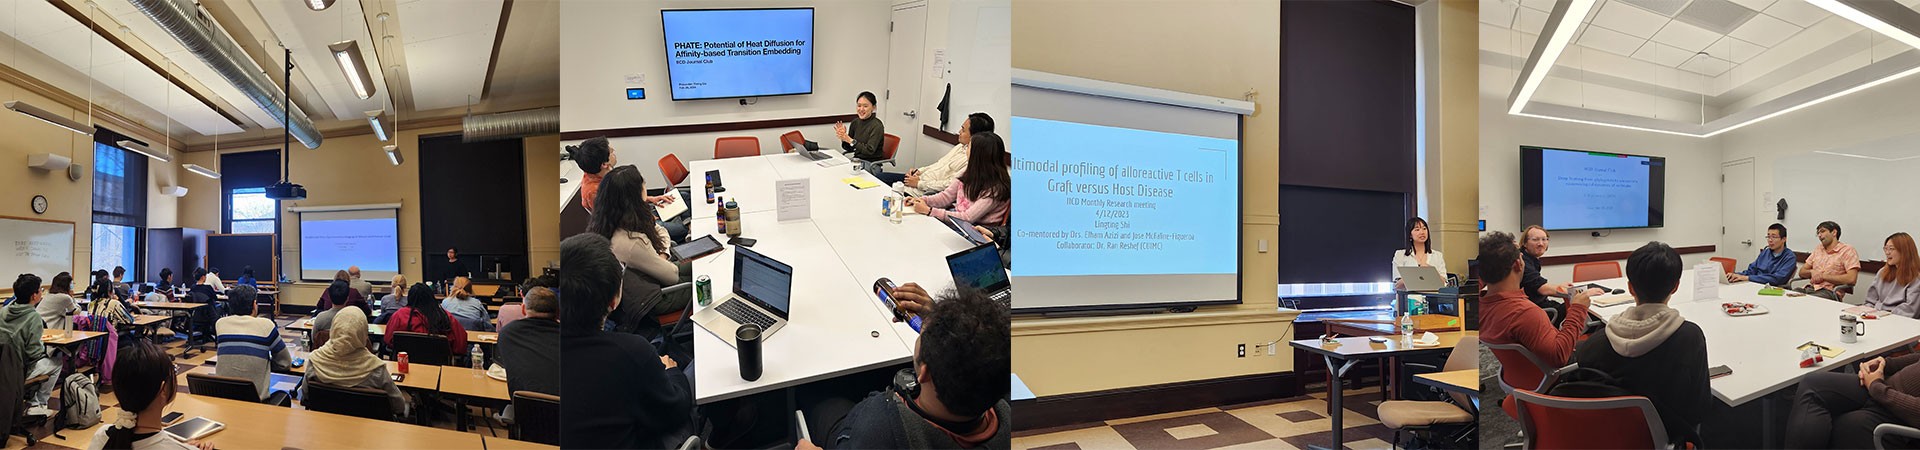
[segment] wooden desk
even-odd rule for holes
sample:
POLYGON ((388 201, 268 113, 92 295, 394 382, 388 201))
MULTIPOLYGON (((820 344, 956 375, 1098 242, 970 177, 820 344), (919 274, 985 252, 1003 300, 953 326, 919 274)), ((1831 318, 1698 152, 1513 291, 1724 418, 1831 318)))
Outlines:
POLYGON ((149 337, 153 334, 154 330, 162 324, 174 318, 173 316, 161 315, 138 314, 133 316, 133 320, 129 328, 138 335, 149 337))
MULTIPOLYGON (((380 421, 278 406, 245 402, 180 393, 176 395, 168 410, 183 413, 185 417, 203 416, 226 424, 227 428, 207 438, 220 448, 276 449, 293 447, 315 449, 398 448, 462 448, 483 449, 485 443, 475 434, 387 421, 380 421)), ((119 412, 117 407, 101 411, 104 417, 115 417, 119 412)))
POLYGON ((43 344, 57 346, 69 346, 105 336, 108 333, 99 331, 84 331, 76 330, 72 331, 64 330, 55 330, 49 329, 42 332, 41 337, 43 344))
MULTIPOLYGON (((409 363, 410 372, 405 379, 397 383, 400 388, 432 391, 440 389, 440 382, 443 370, 453 368, 415 363, 409 363)), ((389 374, 395 374, 399 373, 397 361, 385 361, 389 374)))
POLYGON ((1478 368, 1419 374, 1415 375, 1414 381, 1421 384, 1437 387, 1447 391, 1465 394, 1469 396, 1477 396, 1479 384, 1479 372, 1478 368))
POLYGON ((486 450, 558 450, 557 446, 490 436, 483 436, 482 439, 486 446, 486 450))
MULTIPOLYGON (((287 329, 292 330, 309 332, 313 331, 312 324, 313 318, 309 318, 299 320, 287 326, 287 329)), ((384 336, 386 326, 383 324, 368 324, 368 334, 377 336, 384 336)))
POLYGON ((1478 331, 1453 331, 1435 333, 1439 339, 1439 344, 1431 347, 1420 347, 1402 345, 1399 338, 1389 338, 1384 342, 1372 342, 1370 337, 1345 337, 1326 341, 1316 338, 1290 341, 1290 347, 1322 355, 1331 374, 1329 385, 1329 416, 1332 422, 1332 441, 1337 445, 1343 442, 1343 392, 1339 378, 1358 362, 1365 359, 1386 358, 1423 354, 1450 352, 1463 339, 1477 339, 1478 331))
POLYGON ((439 371, 440 377, 439 390, 443 393, 470 398, 494 400, 504 402, 512 400, 506 382, 486 376, 483 370, 479 370, 461 367, 441 367, 439 371))
POLYGON ((171 302, 134 302, 135 306, 142 308, 148 308, 170 310, 179 310, 184 311, 209 305, 205 303, 171 302))
POLYGON ((487 346, 491 346, 497 344, 498 336, 498 332, 472 331, 467 331, 467 339, 469 343, 476 343, 487 346))
MULTIPOLYGON (((1364 336, 1393 335, 1397 334, 1397 319, 1383 313, 1378 319, 1328 319, 1322 320, 1329 331, 1348 336, 1364 336)), ((1463 326, 1459 317, 1435 314, 1413 315, 1416 332, 1460 331, 1463 326)))

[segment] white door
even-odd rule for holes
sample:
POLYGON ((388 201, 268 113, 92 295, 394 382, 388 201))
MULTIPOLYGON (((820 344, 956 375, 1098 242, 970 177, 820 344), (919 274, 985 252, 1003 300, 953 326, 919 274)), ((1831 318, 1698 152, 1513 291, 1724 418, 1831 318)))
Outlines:
MULTIPOLYGON (((1738 263, 1736 269, 1743 269, 1758 254, 1758 250, 1765 246, 1765 228, 1756 225, 1756 206, 1761 200, 1754 190, 1753 171, 1753 160, 1748 159, 1722 165, 1722 209, 1723 231, 1717 253, 1722 256, 1736 259, 1738 263)), ((1668 211, 1674 211, 1673 205, 1668 205, 1668 211)))
POLYGON ((921 95, 921 85, 927 69, 920 67, 923 61, 927 8, 924 2, 908 6, 896 6, 891 15, 890 54, 887 87, 882 96, 879 114, 885 125, 887 133, 901 138, 894 160, 897 166, 887 167, 886 171, 903 172, 919 161, 915 149, 921 123, 918 101, 921 95))

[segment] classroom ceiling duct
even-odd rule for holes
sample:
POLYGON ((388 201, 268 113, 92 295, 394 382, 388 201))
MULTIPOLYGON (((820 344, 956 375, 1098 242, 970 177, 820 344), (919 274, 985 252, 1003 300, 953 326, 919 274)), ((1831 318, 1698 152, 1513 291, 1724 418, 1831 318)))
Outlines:
POLYGON ((462 120, 463 142, 476 142, 560 133, 559 108, 542 108, 538 109, 468 116, 462 120))
POLYGON ((129 0, 132 4, 198 58, 213 68, 217 73, 270 115, 279 120, 307 148, 319 148, 322 138, 309 117, 297 107, 286 108, 286 94, 252 63, 245 53, 236 46, 231 38, 204 21, 192 3, 176 0, 129 0))

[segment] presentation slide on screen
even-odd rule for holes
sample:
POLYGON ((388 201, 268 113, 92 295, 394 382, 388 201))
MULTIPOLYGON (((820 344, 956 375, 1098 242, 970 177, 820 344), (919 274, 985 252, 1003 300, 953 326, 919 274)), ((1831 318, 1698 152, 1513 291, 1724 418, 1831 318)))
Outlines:
POLYGON ((363 279, 375 280, 392 277, 399 272, 398 244, 396 219, 392 217, 354 218, 307 217, 316 213, 307 213, 302 216, 300 231, 302 277, 308 279, 331 279, 335 271, 344 270, 351 266, 358 266, 362 271, 363 279))
POLYGON ((1020 196, 1014 232, 1023 249, 1016 253, 1019 276, 1234 274, 1237 270, 1238 214, 1238 144, 1235 140, 1020 117, 1013 117, 1011 128, 1017 132, 1019 150, 1013 153, 1012 184, 1020 196))
POLYGON ((677 100, 764 96, 808 93, 812 91, 813 61, 813 9, 730 10, 667 10, 662 13, 672 97, 677 100))
POLYGON ((1652 168, 1650 158, 1600 153, 1548 149, 1541 152, 1543 226, 1552 229, 1590 229, 1643 227, 1648 226, 1652 168))

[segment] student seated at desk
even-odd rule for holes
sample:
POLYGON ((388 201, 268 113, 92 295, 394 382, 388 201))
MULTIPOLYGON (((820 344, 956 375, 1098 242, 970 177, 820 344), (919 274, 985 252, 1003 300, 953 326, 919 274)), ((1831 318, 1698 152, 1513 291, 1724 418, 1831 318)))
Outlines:
POLYGON ((54 276, 47 288, 47 292, 36 306, 36 310, 47 329, 69 330, 73 328, 73 315, 80 311, 72 296, 72 275, 67 272, 61 272, 54 276))
MULTIPOLYGON (((610 240, 613 253, 627 269, 645 275, 657 287, 669 286, 691 280, 691 265, 670 261, 668 250, 671 246, 668 231, 657 224, 655 213, 645 200, 643 176, 632 166, 622 166, 612 170, 603 181, 605 187, 598 199, 598 208, 589 225, 589 231, 610 240)), ((624 331, 630 331, 635 321, 650 321, 653 317, 683 310, 691 300, 691 290, 683 290, 671 297, 659 298, 658 288, 642 290, 636 285, 634 294, 647 294, 644 298, 629 297, 621 302, 627 306, 611 318, 624 331), (654 306, 646 311, 638 310, 650 303, 654 306)))
POLYGON ((244 266, 240 276, 237 280, 235 284, 258 287, 257 279, 251 266, 244 266))
POLYGON ((943 191, 966 170, 969 157, 969 148, 972 133, 988 133, 994 131, 994 123, 991 117, 982 111, 970 114, 961 124, 961 128, 957 134, 957 144, 947 153, 934 163, 924 167, 912 169, 904 174, 888 172, 877 173, 876 177, 883 183, 889 185, 900 183, 923 194, 930 194, 943 191))
POLYGON ((484 302, 470 294, 470 281, 465 277, 458 277, 455 281, 451 293, 441 303, 442 309, 452 314, 463 328, 470 331, 492 331, 493 328, 489 320, 489 312, 484 302))
MULTIPOLYGON (((1686 443, 1699 444, 1698 427, 1716 401, 1711 395, 1708 376, 1706 340, 1700 327, 1682 317, 1679 311, 1665 304, 1679 288, 1684 265, 1677 251, 1664 243, 1650 242, 1631 253, 1625 267, 1629 290, 1637 304, 1608 320, 1603 333, 1596 333, 1578 347, 1572 360, 1584 369, 1593 369, 1612 377, 1615 386, 1650 400, 1664 423, 1667 435, 1678 448, 1686 448, 1686 443)), ((1569 380, 1581 380, 1577 371, 1569 380)))
POLYGON ((209 441, 183 441, 163 430, 167 425, 163 420, 167 408, 177 393, 176 368, 170 355, 154 344, 136 340, 118 350, 112 371, 114 392, 120 404, 117 413, 104 419, 111 420, 108 425, 100 427, 88 443, 87 450, 139 449, 144 450, 214 450, 214 444, 209 441))
MULTIPOLYGON (((1873 431, 1881 424, 1890 423, 1911 427, 1920 425, 1920 369, 1914 369, 1914 363, 1920 360, 1920 354, 1909 354, 1892 358, 1876 358, 1860 363, 1857 373, 1822 371, 1807 374, 1799 380, 1799 388, 1793 400, 1786 427, 1785 448, 1820 448, 1853 449, 1877 448, 1873 431)), ((1914 448, 1913 440, 1890 436, 1884 448, 1914 448)))
POLYGON ((500 328, 495 359, 497 363, 507 370, 509 391, 527 390, 553 395, 560 395, 560 324, 558 320, 559 301, 554 291, 545 287, 534 287, 526 293, 523 301, 527 315, 500 328))
POLYGON ((850 125, 846 123, 836 123, 834 128, 836 136, 842 147, 857 164, 863 164, 863 169, 873 172, 878 172, 877 164, 870 163, 885 160, 885 125, 874 113, 878 98, 871 92, 863 91, 856 96, 856 118, 850 125))
POLYGON ((336 303, 359 307, 364 312, 370 311, 365 297, 360 295, 358 290, 351 289, 350 278, 346 270, 338 270, 329 288, 323 291, 322 295, 317 305, 317 310, 322 311, 332 309, 336 303), (335 284, 343 285, 348 287, 347 291, 337 293, 331 286, 335 284))
POLYGON ((219 362, 215 367, 215 375, 251 380, 260 399, 264 401, 270 396, 271 371, 291 369, 292 357, 280 335, 277 323, 270 319, 254 316, 256 306, 254 289, 250 287, 237 287, 228 303, 231 314, 215 322, 216 339, 219 362))
POLYGON ((1748 281, 1775 286, 1786 286, 1793 277, 1798 262, 1795 253, 1786 247, 1786 228, 1778 222, 1769 226, 1765 236, 1767 244, 1745 270, 1726 274, 1726 281, 1733 283, 1748 281))
POLYGON ((358 265, 350 266, 347 270, 349 277, 349 282, 351 287, 360 293, 363 299, 370 299, 374 298, 373 287, 370 282, 364 280, 358 265))
MULTIPOLYGON (((139 301, 153 303, 159 303, 168 301, 166 295, 157 291, 155 286, 151 284, 141 284, 139 292, 139 301)), ((138 309, 136 308, 129 311, 137 314, 138 309)))
POLYGON ((1810 253, 1804 266, 1800 272, 1800 276, 1809 280, 1809 284, 1797 289, 1801 292, 1830 300, 1841 301, 1842 297, 1838 290, 1842 285, 1852 285, 1858 282, 1857 276, 1861 267, 1856 249, 1848 244, 1839 241, 1842 230, 1836 222, 1826 221, 1817 225, 1816 233, 1820 246, 1810 253))
POLYGON ((164 301, 170 301, 176 294, 175 284, 173 280, 174 272, 169 268, 162 268, 159 274, 159 281, 155 285, 155 291, 163 295, 168 299, 164 301))
POLYGON ((21 274, 12 285, 17 297, 0 310, 0 351, 7 350, 18 352, 23 365, 28 370, 25 379, 47 374, 47 380, 32 387, 26 397, 29 407, 25 414, 31 416, 50 416, 54 412, 46 407, 53 390, 60 380, 59 374, 63 361, 49 353, 41 338, 45 326, 35 306, 42 301, 41 278, 31 274, 21 274), (29 293, 27 298, 19 298, 20 293, 29 293))
POLYGON ((216 292, 225 292, 227 288, 224 284, 220 277, 219 269, 217 267, 198 272, 199 283, 209 286, 216 292))
POLYGON ((408 297, 427 300, 415 301, 397 311, 386 326, 386 333, 383 339, 386 345, 392 346, 395 332, 410 332, 446 336, 450 346, 450 353, 457 362, 459 355, 465 355, 468 351, 466 347, 467 333, 458 323, 453 315, 441 308, 441 303, 430 300, 434 295, 434 289, 424 283, 417 283, 408 288, 408 297))
MULTIPOLYGON (((330 303, 329 308, 318 313, 311 322, 311 341, 309 345, 315 348, 325 344, 330 337, 331 324, 333 319, 340 311, 348 308, 351 302, 326 302, 322 303, 330 303)), ((354 290, 344 281, 334 280, 323 293, 323 298, 358 298, 358 292, 354 290)))
POLYGON ((131 297, 134 291, 131 285, 125 282, 125 268, 121 266, 115 266, 111 273, 111 278, 113 293, 123 300, 131 297))
POLYGON ((1886 310, 1903 317, 1915 317, 1920 314, 1920 281, 1920 263, 1916 263, 1916 246, 1914 241, 1906 232, 1892 234, 1884 241, 1885 265, 1870 281, 1864 305, 1877 310, 1886 310))
POLYGON ((994 133, 975 133, 972 138, 967 171, 940 193, 922 198, 908 198, 906 202, 917 213, 943 220, 950 216, 975 224, 998 225, 1006 223, 1010 208, 1010 156, 1002 139, 994 133))
POLYGON ((646 338, 634 334, 607 332, 602 329, 608 311, 616 309, 621 301, 621 268, 606 238, 590 233, 581 233, 561 242, 561 319, 562 385, 571 395, 561 402, 561 446, 565 448, 675 448, 692 433, 693 397, 688 376, 670 356, 660 356, 646 338))
POLYGON ((125 299, 114 292, 114 283, 108 276, 105 270, 95 272, 94 286, 89 289, 88 296, 92 299, 86 307, 90 315, 107 319, 119 332, 126 333, 132 331, 127 327, 132 323, 131 307, 125 303, 125 299))
MULTIPOLYGON (((314 383, 347 388, 360 387, 382 390, 387 393, 390 405, 396 417, 405 417, 408 410, 407 396, 401 392, 391 377, 384 362, 373 354, 366 331, 368 327, 366 313, 354 308, 343 310, 333 318, 331 331, 332 337, 326 343, 309 354, 303 381, 300 390, 301 398, 306 398, 307 386, 314 383)), ((226 364, 223 356, 221 365, 226 364)))
POLYGON ((372 321, 376 324, 384 324, 388 322, 393 314, 407 305, 407 279, 402 275, 395 275, 391 281, 392 292, 380 299, 380 314, 372 321))
MULTIPOLYGON (((1519 344, 1555 368, 1564 365, 1573 351, 1575 343, 1584 329, 1589 313, 1590 301, 1585 290, 1576 291, 1568 302, 1565 316, 1557 325, 1550 321, 1545 311, 1534 304, 1522 286, 1526 265, 1510 234, 1498 231, 1489 233, 1479 241, 1478 269, 1481 282, 1488 288, 1480 301, 1480 341, 1491 344, 1519 344)), ((1501 358, 1504 365, 1534 364, 1523 359, 1501 358)))
MULTIPOLYGON (((1010 408, 1008 404, 1010 368, 1009 309, 975 290, 947 293, 930 307, 919 286, 910 284, 894 291, 901 303, 914 303, 910 310, 926 311, 923 330, 916 342, 912 371, 918 389, 902 391, 899 387, 873 392, 834 422, 827 433, 815 434, 815 441, 798 443, 799 449, 820 448, 1009 448, 1012 428, 1010 408)), ((820 415, 809 415, 809 420, 834 420, 820 415)))

